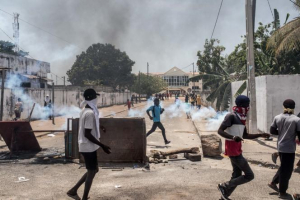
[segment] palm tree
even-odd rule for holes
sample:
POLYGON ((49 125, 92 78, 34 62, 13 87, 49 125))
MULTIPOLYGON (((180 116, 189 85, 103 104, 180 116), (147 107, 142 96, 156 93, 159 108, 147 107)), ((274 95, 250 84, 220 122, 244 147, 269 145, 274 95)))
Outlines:
MULTIPOLYGON (((276 55, 278 55, 282 52, 286 52, 296 50, 300 50, 300 17, 297 17, 291 21, 280 28, 278 28, 270 39, 269 38, 268 44, 268 48, 276 50, 275 51, 276 55)), ((300 0, 296 0, 295 4, 295 8, 300 11, 300 0)))
MULTIPOLYGON (((224 110, 228 109, 231 98, 231 83, 240 80, 245 80, 245 75, 236 73, 230 74, 222 67, 220 65, 216 65, 217 69, 218 67, 218 72, 210 71, 207 75, 206 73, 202 73, 189 79, 189 81, 196 81, 203 80, 203 87, 204 89, 208 89, 208 87, 211 91, 210 95, 207 98, 207 100, 213 103, 216 101, 216 106, 217 110, 224 110)), ((235 97, 241 94, 245 91, 247 84, 246 86, 246 81, 245 81, 238 90, 235 95, 235 97)))

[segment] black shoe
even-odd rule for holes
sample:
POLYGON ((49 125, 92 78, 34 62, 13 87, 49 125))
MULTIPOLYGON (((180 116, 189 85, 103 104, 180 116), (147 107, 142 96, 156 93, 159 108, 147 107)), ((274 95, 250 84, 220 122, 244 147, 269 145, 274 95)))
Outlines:
POLYGON ((221 193, 221 195, 222 199, 227 200, 229 200, 226 190, 227 189, 223 186, 221 185, 223 184, 218 184, 217 189, 218 187, 218 189, 221 193))
POLYGON ((172 142, 170 141, 165 141, 165 145, 169 144, 170 143, 172 142))

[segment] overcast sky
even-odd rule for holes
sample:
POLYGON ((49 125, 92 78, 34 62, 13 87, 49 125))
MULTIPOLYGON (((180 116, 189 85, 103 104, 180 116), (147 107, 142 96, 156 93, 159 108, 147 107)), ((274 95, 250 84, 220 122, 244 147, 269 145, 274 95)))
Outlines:
MULTIPOLYGON (((131 59, 136 62, 133 68, 133 72, 146 72, 146 62, 150 63, 150 72, 164 72, 174 66, 182 68, 197 60, 197 51, 202 50, 206 38, 210 38, 217 15, 221 0, 50 0, 1 0, 0 8, 10 13, 16 12, 20 13, 20 18, 70 42, 69 44, 20 20, 20 45, 24 50, 29 51, 31 56, 36 59, 50 62, 52 72, 61 76, 65 75, 66 71, 71 68, 77 56, 93 43, 111 43, 121 50, 126 52, 131 59)), ((242 40, 241 36, 245 34, 245 0, 224 0, 218 23, 213 37, 220 40, 222 45, 226 47, 225 53, 229 54, 242 40)), ((290 20, 299 15, 289 0, 269 0, 272 8, 278 8, 280 16, 282 24, 287 13, 291 14, 290 20)), ((272 15, 267 0, 257 0, 256 24, 259 22, 268 23, 272 21, 272 15)), ((13 33, 12 28, 13 17, 0 10, 0 26, 11 38, 13 33)), ((9 38, 0 30, 0 40, 9 40, 9 38)), ((187 67, 185 71, 191 71, 193 67, 187 67)))

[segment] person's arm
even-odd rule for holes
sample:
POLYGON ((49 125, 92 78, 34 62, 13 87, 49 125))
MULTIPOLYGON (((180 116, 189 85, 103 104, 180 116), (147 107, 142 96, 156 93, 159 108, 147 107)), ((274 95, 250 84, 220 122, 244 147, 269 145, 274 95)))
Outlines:
POLYGON ((235 137, 231 135, 225 132, 225 131, 228 127, 222 124, 221 125, 218 130, 218 134, 223 137, 227 139, 229 139, 233 140, 234 138, 235 137))
POLYGON ((161 108, 161 110, 160 114, 161 114, 166 110, 163 108, 161 108))
POLYGON ((270 133, 273 135, 278 135, 279 134, 277 128, 271 126, 270 129, 270 133))
POLYGON ((150 120, 153 120, 153 118, 150 114, 150 110, 149 109, 146 111, 148 116, 149 116, 150 120))
POLYGON ((89 129, 85 129, 85 137, 91 142, 98 145, 99 146, 103 149, 105 153, 110 154, 111 152, 111 151, 110 147, 107 146, 103 144, 92 135, 91 132, 93 130, 89 129))
POLYGON ((246 128, 244 129, 243 138, 246 139, 255 139, 261 137, 265 138, 269 138, 271 135, 267 133, 255 134, 250 134, 248 133, 246 128))

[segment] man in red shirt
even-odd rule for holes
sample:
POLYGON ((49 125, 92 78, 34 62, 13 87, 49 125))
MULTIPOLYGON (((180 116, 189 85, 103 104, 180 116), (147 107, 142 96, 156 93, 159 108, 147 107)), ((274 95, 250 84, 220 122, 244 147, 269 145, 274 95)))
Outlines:
POLYGON ((233 107, 233 112, 228 114, 227 114, 218 131, 218 134, 226 139, 225 144, 225 155, 229 156, 233 169, 231 180, 223 183, 218 184, 218 188, 221 193, 222 199, 227 200, 232 193, 238 185, 244 184, 254 179, 254 175, 247 161, 242 154, 242 143, 243 139, 255 139, 259 137, 269 138, 270 134, 265 133, 261 134, 248 134, 245 124, 246 122, 247 113, 249 109, 250 100, 247 96, 241 95, 235 99, 236 106, 233 107), (244 175, 241 173, 244 172, 244 175))

